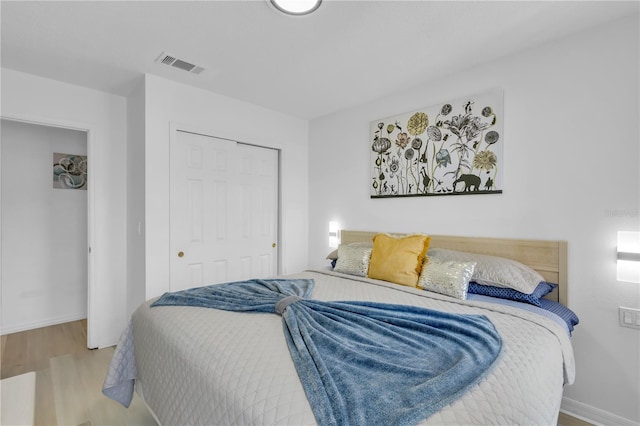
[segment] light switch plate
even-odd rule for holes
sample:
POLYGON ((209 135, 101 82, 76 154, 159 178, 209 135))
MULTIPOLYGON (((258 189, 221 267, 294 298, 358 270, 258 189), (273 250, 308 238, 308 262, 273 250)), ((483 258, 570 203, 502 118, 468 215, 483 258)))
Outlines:
POLYGON ((629 308, 623 307, 619 307, 619 322, 620 326, 638 329, 640 329, 640 309, 629 308))

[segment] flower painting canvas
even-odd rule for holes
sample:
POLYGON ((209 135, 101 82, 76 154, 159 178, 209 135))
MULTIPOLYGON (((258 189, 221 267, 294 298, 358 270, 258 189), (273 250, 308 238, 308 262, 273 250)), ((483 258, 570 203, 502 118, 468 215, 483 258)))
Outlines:
POLYGON ((64 189, 74 189, 87 190, 87 156, 83 155, 79 155, 58 153, 53 153, 53 188, 64 189))
POLYGON ((370 125, 371 173, 371 198, 475 194, 493 194, 502 192, 503 100, 502 90, 494 90, 483 94, 443 103, 415 111, 373 121, 370 125))

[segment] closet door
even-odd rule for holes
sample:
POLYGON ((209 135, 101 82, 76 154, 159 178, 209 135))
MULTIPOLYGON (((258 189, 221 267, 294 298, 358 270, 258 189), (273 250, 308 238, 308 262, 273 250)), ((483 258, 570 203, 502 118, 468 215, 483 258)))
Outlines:
POLYGON ((204 135, 177 131, 171 146, 171 183, 172 187, 170 212, 171 258, 171 291, 224 282, 273 276, 277 274, 278 174, 278 154, 276 150, 248 145, 204 135))

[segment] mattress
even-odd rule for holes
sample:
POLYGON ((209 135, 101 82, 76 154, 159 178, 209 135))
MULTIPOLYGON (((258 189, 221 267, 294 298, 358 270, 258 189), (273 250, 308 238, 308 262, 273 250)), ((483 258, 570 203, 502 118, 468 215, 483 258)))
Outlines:
MULTIPOLYGON (((116 376, 116 371, 134 371, 137 390, 161 424, 221 424, 228 425, 279 424, 317 424, 291 358, 283 335, 281 318, 277 315, 241 313, 204 308, 165 306, 150 308, 151 300, 136 309, 126 334, 132 345, 131 356, 114 357, 109 375, 116 376)), ((354 300, 411 305, 463 314, 481 314, 489 318, 502 338, 502 350, 498 359, 484 378, 459 399, 424 420, 420 424, 456 425, 465 424, 556 424, 564 385, 572 383, 575 375, 573 352, 566 330, 552 319, 512 307, 477 301, 463 301, 417 289, 364 278, 358 278, 330 271, 306 271, 286 278, 312 278, 316 282, 312 298, 320 300, 354 300)))

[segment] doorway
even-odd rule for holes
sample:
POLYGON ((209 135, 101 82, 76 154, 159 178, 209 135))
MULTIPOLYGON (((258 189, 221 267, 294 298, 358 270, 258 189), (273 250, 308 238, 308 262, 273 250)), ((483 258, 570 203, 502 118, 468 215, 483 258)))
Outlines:
POLYGON ((86 159, 89 149, 89 134, 87 130, 2 118, 1 167, 2 204, 1 221, 2 246, 1 251, 2 274, 0 303, 2 307, 2 335, 86 318, 90 319, 90 257, 87 252, 89 246, 91 217, 90 200, 92 195, 87 182, 82 182, 83 177, 74 172, 86 166, 86 159), (55 173, 55 162, 66 177, 55 173), (63 180, 62 186, 54 184, 54 177, 63 180))

